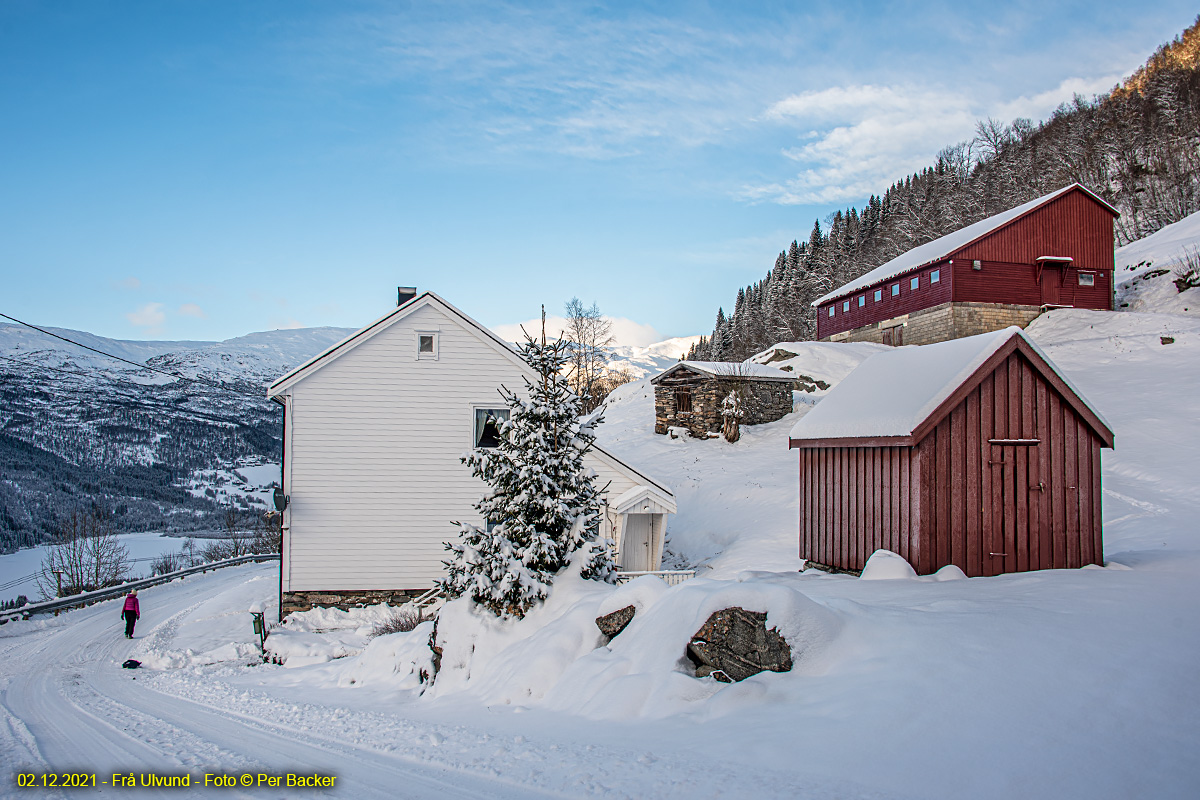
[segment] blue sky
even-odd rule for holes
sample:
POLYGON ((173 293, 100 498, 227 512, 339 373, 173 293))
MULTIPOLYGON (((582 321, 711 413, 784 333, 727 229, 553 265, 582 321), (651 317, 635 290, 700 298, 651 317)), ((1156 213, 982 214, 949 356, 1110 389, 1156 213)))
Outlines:
POLYGON ((543 302, 553 314, 574 294, 622 321, 617 329, 627 344, 710 331, 716 309, 771 268, 776 253, 837 207, 854 206, 972 132, 976 118, 1045 117, 1062 101, 1107 90, 1196 18, 1192 3, 622 3, 86 2, 5 0, 0 6, 0 270, 0 311, 30 321, 124 338, 222 339, 257 330, 314 325, 361 326, 392 307, 397 284, 432 289, 490 327, 531 320, 543 302))

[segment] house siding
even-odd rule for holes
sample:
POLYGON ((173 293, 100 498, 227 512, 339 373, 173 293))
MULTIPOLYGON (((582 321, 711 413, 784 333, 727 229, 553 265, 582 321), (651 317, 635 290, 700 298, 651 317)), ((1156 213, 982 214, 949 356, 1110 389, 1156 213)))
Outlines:
MULTIPOLYGON (((287 389, 288 456, 284 476, 290 503, 285 515, 283 592, 343 595, 427 589, 443 574, 444 542, 457 539, 455 521, 481 523, 472 505, 486 488, 459 460, 473 445, 473 408, 480 406, 503 408, 498 386, 524 391, 523 367, 447 311, 430 301, 310 373, 287 389), (433 330, 439 335, 437 360, 416 359, 416 334, 433 330)), ((608 484, 610 498, 638 484, 635 477, 619 466, 590 453, 584 462, 598 473, 601 486, 608 484)))

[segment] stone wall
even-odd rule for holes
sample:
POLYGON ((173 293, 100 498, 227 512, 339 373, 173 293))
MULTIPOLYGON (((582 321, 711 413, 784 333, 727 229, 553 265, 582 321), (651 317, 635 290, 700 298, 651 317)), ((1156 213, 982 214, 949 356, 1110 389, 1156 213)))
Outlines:
POLYGON ((393 590, 350 590, 344 591, 334 590, 286 592, 282 595, 280 612, 282 617, 297 611, 306 611, 316 607, 328 607, 349 610, 350 608, 385 603, 392 606, 399 606, 424 594, 429 589, 393 590))
POLYGON ((741 424, 746 425, 763 424, 776 421, 791 412, 793 408, 792 382, 760 381, 758 382, 749 382, 748 387, 751 398, 741 424))
POLYGON ((1011 305, 967 302, 949 302, 868 325, 829 337, 823 341, 873 342, 883 343, 885 329, 901 327, 902 344, 917 345, 934 343, 999 330, 1012 325, 1024 328, 1043 311, 1040 306, 1011 305))
MULTIPOLYGON (((722 403, 733 387, 730 381, 691 374, 685 378, 680 371, 663 383, 655 385, 655 434, 666 434, 669 427, 684 427, 693 437, 704 438, 710 433, 721 433, 723 425, 722 403), (684 385, 690 390, 692 398, 692 412, 679 412, 676 407, 676 389, 684 385)), ((741 425, 752 425, 776 421, 792 411, 792 383, 777 381, 747 381, 748 397, 741 425)))

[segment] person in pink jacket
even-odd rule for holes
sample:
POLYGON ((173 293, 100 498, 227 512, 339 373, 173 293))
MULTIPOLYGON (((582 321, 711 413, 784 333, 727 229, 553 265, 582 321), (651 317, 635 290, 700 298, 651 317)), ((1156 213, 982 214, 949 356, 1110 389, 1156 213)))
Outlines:
POLYGON ((125 634, 125 638, 132 639, 136 620, 140 618, 140 612, 136 588, 126 596, 123 608, 122 615, 126 622, 125 634))

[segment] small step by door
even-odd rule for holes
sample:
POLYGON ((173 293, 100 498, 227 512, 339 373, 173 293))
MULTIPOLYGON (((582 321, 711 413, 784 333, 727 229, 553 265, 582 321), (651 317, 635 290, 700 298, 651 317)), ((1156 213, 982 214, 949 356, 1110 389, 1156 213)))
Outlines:
POLYGON ((622 542, 620 550, 621 569, 625 571, 639 572, 653 570, 652 559, 652 514, 636 514, 624 514, 624 527, 622 533, 622 542))

